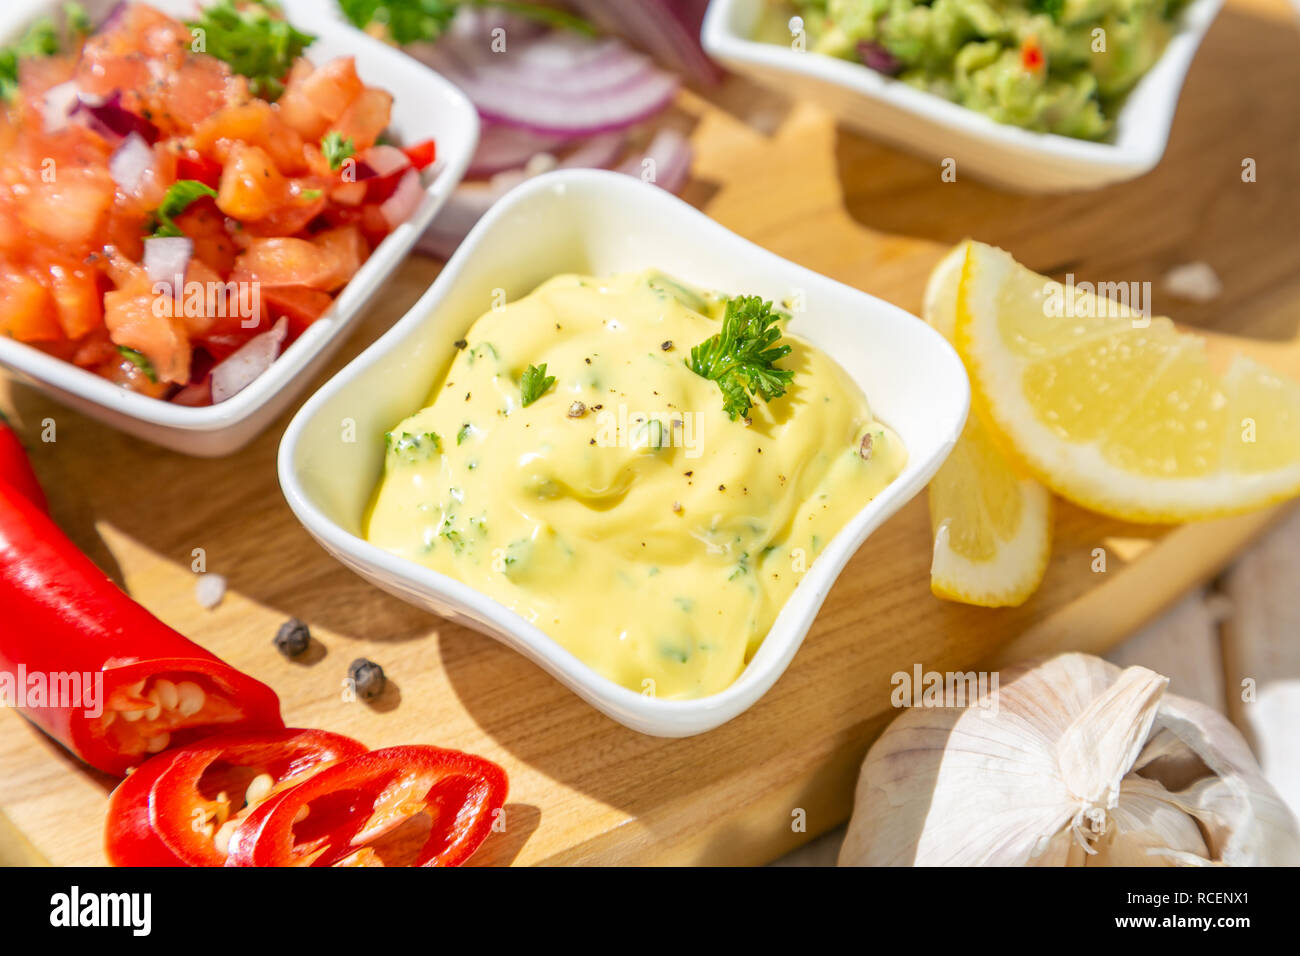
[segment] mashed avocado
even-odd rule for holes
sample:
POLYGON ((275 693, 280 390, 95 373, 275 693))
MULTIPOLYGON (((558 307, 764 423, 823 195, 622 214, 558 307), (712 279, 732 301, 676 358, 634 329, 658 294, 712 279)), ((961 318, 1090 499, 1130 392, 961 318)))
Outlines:
POLYGON ((1172 21, 1186 0, 771 0, 777 22, 767 27, 768 38, 776 40, 789 15, 803 17, 808 50, 853 60, 985 114, 1002 123, 1085 139, 1102 139, 1109 133, 1116 104, 1157 60, 1173 32, 1172 21))

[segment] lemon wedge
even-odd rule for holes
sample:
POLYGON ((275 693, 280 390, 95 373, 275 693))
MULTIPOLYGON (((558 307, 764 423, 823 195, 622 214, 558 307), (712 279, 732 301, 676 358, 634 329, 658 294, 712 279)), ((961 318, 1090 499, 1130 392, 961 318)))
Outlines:
MULTIPOLYGON (((1052 528, 1050 493, 1034 479, 1022 476, 1002 454, 976 413, 971 414, 956 446, 929 486, 929 504, 934 545, 930 589, 940 598, 989 607, 1020 605, 1038 588, 1049 559, 1052 528)), ((927 286, 923 311, 926 321, 951 341, 954 333, 957 294, 969 243, 958 244, 935 268, 927 286)))
POLYGON ((1223 375, 1213 370, 1202 338, 1178 332, 1167 318, 1148 318, 1116 301, 1065 287, 1027 269, 1002 250, 971 242, 956 297, 955 342, 970 375, 975 408, 1001 448, 1052 490, 1083 507, 1126 520, 1172 523, 1245 511, 1300 494, 1300 385, 1239 356, 1223 375))

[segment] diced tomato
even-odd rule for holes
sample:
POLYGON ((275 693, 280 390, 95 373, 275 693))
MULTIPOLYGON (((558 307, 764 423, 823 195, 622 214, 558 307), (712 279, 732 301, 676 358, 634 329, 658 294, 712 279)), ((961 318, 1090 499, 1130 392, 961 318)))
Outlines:
POLYGON ((49 293, 38 279, 8 267, 0 270, 0 334, 4 334, 24 342, 55 341, 63 338, 63 331, 58 321, 49 293))
POLYGON ((156 297, 150 294, 136 295, 121 291, 112 291, 104 296, 104 321, 114 344, 138 351, 148 359, 158 381, 182 384, 188 382, 191 353, 187 332, 181 317, 169 314, 176 309, 155 308, 156 297))
POLYGON ((70 343, 72 350, 69 360, 80 367, 91 368, 102 365, 121 355, 110 339, 106 328, 101 325, 76 343, 70 343))
POLYGON ((66 169, 59 171, 53 182, 47 182, 39 178, 28 184, 28 194, 19 202, 20 219, 27 228, 52 240, 61 248, 87 246, 100 229, 114 200, 113 184, 106 171, 66 169))
POLYGON ((239 143, 232 148, 222 175, 216 204, 227 216, 244 221, 253 221, 268 215, 284 202, 288 183, 262 148, 239 143))
POLYGON ((391 226, 379 205, 367 204, 361 208, 361 214, 359 224, 366 239, 373 245, 377 245, 391 230, 391 226))
POLYGON ((191 138, 196 150, 221 161, 227 161, 231 150, 236 144, 256 146, 265 151, 280 172, 293 175, 305 173, 308 167, 303 154, 303 143, 297 132, 287 125, 271 105, 261 100, 253 100, 246 103, 228 107, 210 115, 196 126, 191 138))
POLYGON ((290 338, 295 338, 327 311, 334 299, 329 293, 301 286, 266 287, 261 293, 264 304, 276 317, 283 316, 288 319, 290 338))
POLYGON ((355 70, 355 63, 352 57, 340 57, 316 69, 301 69, 295 68, 277 105, 287 124, 295 129, 307 140, 318 141, 333 122, 337 121, 365 89, 355 70))
POLYGON ((175 222, 182 232, 194 242, 193 260, 203 262, 220 276, 229 275, 239 250, 227 227, 227 219, 210 197, 203 197, 175 218, 175 222))
POLYGON ((374 145, 378 137, 389 125, 391 113, 392 96, 385 91, 375 88, 365 88, 330 128, 345 139, 351 139, 357 152, 367 149, 374 145))
POLYGON ((365 88, 356 71, 354 57, 346 56, 334 59, 304 77, 300 87, 301 92, 327 121, 333 122, 339 119, 365 88))
POLYGON ((228 64, 213 57, 201 56, 185 56, 174 69, 166 73, 163 82, 148 86, 150 111, 155 121, 164 132, 179 133, 186 132, 239 97, 243 84, 233 79, 228 64))
POLYGON ((93 270, 71 264, 54 263, 49 266, 48 273, 57 319, 65 335, 70 339, 79 339, 103 325, 102 296, 98 286, 97 277, 93 270))
POLYGON ((127 357, 117 353, 95 368, 95 372, 121 388, 155 398, 162 398, 171 390, 172 385, 156 376, 151 377, 148 372, 127 357))
POLYGON ((237 281, 255 281, 264 287, 287 286, 303 286, 326 291, 333 288, 340 270, 339 256, 334 250, 317 245, 310 241, 291 237, 254 239, 248 249, 238 257, 230 278, 237 281))
POLYGON ((323 231, 314 236, 311 241, 320 248, 330 253, 337 261, 336 271, 327 288, 331 291, 344 285, 353 277, 369 254, 369 247, 357 226, 351 225, 323 231))
POLYGON ((247 223, 247 230, 251 236, 283 236, 296 234, 304 230, 325 208, 328 201, 323 188, 310 179, 302 180, 288 180, 282 203, 265 216, 256 221, 247 223))
POLYGON ((433 164, 436 159, 436 143, 432 138, 404 148, 403 151, 411 162, 418 170, 422 170, 433 164))

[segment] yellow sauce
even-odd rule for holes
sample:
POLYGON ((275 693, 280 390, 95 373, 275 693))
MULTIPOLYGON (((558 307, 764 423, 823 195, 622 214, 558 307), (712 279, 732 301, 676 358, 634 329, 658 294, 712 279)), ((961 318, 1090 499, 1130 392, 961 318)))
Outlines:
POLYGON ((796 371, 786 396, 754 404, 749 423, 729 420, 718 385, 686 367, 691 348, 718 333, 725 300, 696 293, 658 272, 599 279, 568 275, 550 279, 530 295, 480 316, 425 408, 390 431, 385 469, 369 518, 366 537, 377 545, 469 584, 522 615, 604 676, 634 690, 666 698, 692 698, 720 691, 738 678, 808 566, 848 520, 900 473, 907 456, 896 434, 873 419, 864 395, 830 357, 789 334, 781 339, 794 350, 777 364, 796 371), (543 364, 556 381, 540 398, 523 407, 520 384, 527 366, 543 364))

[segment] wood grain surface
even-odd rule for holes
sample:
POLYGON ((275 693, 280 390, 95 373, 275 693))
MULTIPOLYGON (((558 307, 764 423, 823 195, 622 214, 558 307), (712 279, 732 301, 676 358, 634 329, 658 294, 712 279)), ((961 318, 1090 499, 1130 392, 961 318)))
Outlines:
MULTIPOLYGON (((1172 529, 1130 525, 1060 505, 1053 558, 1042 589, 1021 609, 989 611, 940 602, 929 593, 930 534, 923 495, 876 533, 849 565, 788 672, 757 706, 715 732, 682 741, 647 738, 611 722, 522 658, 488 638, 421 613, 374 589, 330 559, 294 520, 277 486, 273 459, 286 417, 238 455, 215 461, 189 459, 137 441, 59 407, 28 387, 2 380, 0 403, 26 437, 58 522, 99 564, 160 617, 279 691, 288 723, 349 733, 374 746, 429 742, 479 752, 505 765, 512 781, 506 832, 492 836, 475 863, 755 863, 769 860, 846 819, 858 764, 889 716, 890 674, 918 665, 940 671, 1071 647, 1104 650, 1219 568, 1278 516, 1272 512, 1172 529), (342 702, 341 685, 348 662, 361 655, 382 663, 393 685, 374 705, 342 702), (287 662, 272 649, 271 636, 290 615, 308 621, 319 645, 307 664, 287 662), (204 548, 208 569, 229 578, 229 594, 212 612, 196 604, 193 549, 204 548), (57 442, 39 442, 40 421, 57 422, 57 442), (1108 553, 1105 573, 1090 569, 1098 547, 1108 553)), ((690 128, 698 157, 685 196, 721 223, 777 253, 916 312, 929 269, 949 245, 967 234, 1003 246, 1038 271, 1096 281, 1153 281, 1155 310, 1211 334, 1217 351, 1239 348, 1284 371, 1300 375, 1300 32, 1285 0, 1230 0, 1207 37, 1186 84, 1166 158, 1153 174, 1105 191, 1044 199, 1010 195, 961 179, 945 184, 936 165, 841 130, 814 104, 791 103, 737 80, 705 95, 682 94, 675 119, 690 128), (1223 295, 1208 304, 1177 301, 1159 286, 1169 267, 1196 260, 1209 261, 1224 282, 1223 295), (1245 158, 1256 160, 1257 182, 1241 181, 1245 158)), ((110 779, 88 772, 13 712, 0 713, 0 862, 102 863, 101 825, 110 779)), ((331 372, 396 320, 435 276, 437 265, 414 258, 401 268, 342 351, 331 372)))

